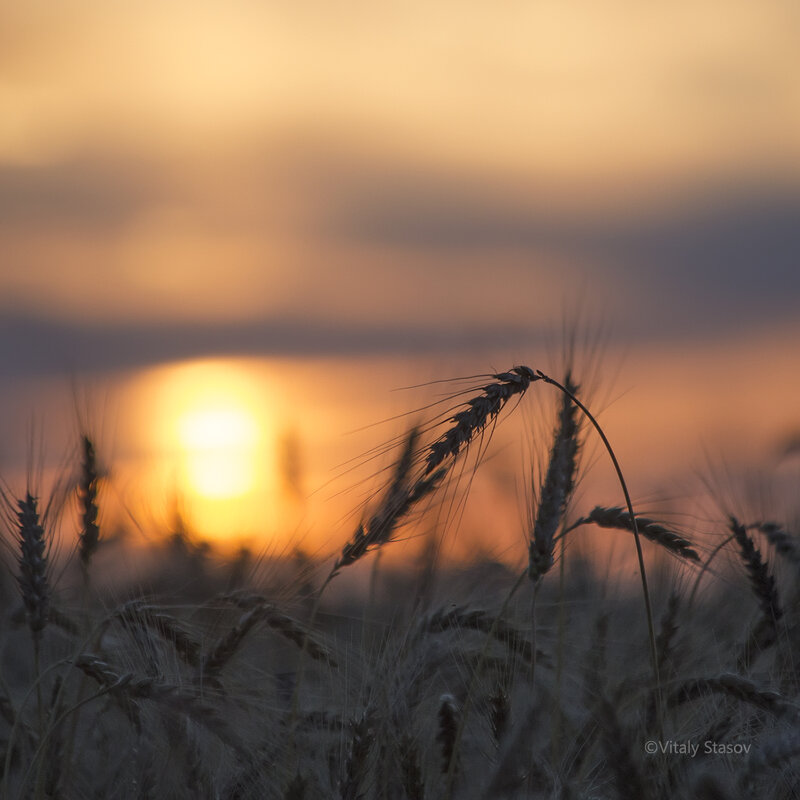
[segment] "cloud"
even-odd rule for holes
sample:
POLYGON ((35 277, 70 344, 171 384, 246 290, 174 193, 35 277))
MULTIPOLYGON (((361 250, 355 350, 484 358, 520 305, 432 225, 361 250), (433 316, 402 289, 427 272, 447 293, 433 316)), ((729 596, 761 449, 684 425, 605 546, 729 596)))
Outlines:
POLYGON ((165 188, 158 178, 155 165, 97 157, 74 157, 45 165, 0 165, 0 228, 15 231, 34 229, 47 230, 60 229, 101 231, 119 228, 163 198, 165 188))
POLYGON ((282 319, 230 324, 187 324, 161 325, 129 323, 117 325, 56 321, 33 316, 6 316, 0 319, 0 376, 8 377, 47 374, 78 374, 123 369, 198 357, 219 356, 322 356, 431 353, 436 351, 485 352, 494 348, 519 347, 521 343, 540 341, 545 332, 534 328, 465 325, 431 326, 314 322, 302 319, 282 319))
POLYGON ((126 157, 77 157, 45 167, 0 167, 0 239, 7 255, 0 267, 0 374, 72 370, 104 370, 211 354, 320 355, 510 348, 516 352, 536 340, 542 328, 559 324, 561 307, 581 303, 613 322, 618 338, 684 339, 796 321, 800 295, 800 188, 732 181, 727 188, 711 187, 638 203, 592 188, 583 195, 572 188, 555 197, 551 185, 496 174, 333 152, 306 147, 244 155, 238 172, 217 164, 226 182, 212 181, 198 167, 191 182, 180 168, 165 173, 155 160, 139 162, 126 157))
POLYGON ((582 279, 587 286, 612 286, 624 291, 637 303, 655 302, 654 317, 670 329, 669 309, 678 308, 685 321, 692 317, 694 326, 724 325, 726 317, 737 315, 736 325, 742 325, 742 315, 769 313, 786 317, 795 315, 800 299, 800 187, 738 185, 677 195, 609 215, 600 204, 579 210, 548 208, 539 200, 504 198, 501 192, 429 181, 420 176, 415 184, 407 179, 383 182, 346 195, 326 224, 331 237, 405 253, 411 261, 421 253, 438 253, 442 263, 450 263, 467 253, 484 252, 487 263, 511 252, 528 257, 533 265, 545 258, 570 266, 570 280, 582 279))

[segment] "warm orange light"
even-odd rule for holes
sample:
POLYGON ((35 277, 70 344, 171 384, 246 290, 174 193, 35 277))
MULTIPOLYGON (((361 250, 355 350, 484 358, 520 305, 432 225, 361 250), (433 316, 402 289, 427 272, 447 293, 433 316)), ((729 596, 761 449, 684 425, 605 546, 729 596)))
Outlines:
POLYGON ((143 379, 137 412, 142 428, 141 440, 150 454, 146 482, 153 484, 144 488, 147 496, 163 496, 168 504, 177 496, 186 522, 195 534, 220 541, 273 535, 279 522, 277 511, 280 506, 275 474, 275 428, 280 422, 273 387, 262 369, 244 359, 217 359, 173 364, 149 371, 143 379))
POLYGON ((231 397, 226 406, 192 409, 179 420, 179 439, 184 450, 186 479, 194 491, 207 498, 231 498, 246 494, 253 489, 258 468, 258 454, 263 442, 258 422, 249 410, 239 404, 238 398, 231 397))

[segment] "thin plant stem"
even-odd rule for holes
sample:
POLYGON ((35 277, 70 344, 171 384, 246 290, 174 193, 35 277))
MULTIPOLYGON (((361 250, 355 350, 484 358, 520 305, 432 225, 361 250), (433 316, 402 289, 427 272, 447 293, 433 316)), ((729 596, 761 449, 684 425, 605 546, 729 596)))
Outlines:
POLYGON ((40 636, 37 632, 33 638, 34 677, 36 687, 38 730, 40 738, 44 733, 44 711, 41 682, 40 677, 40 636))
MULTIPOLYGON (((558 763, 558 752, 560 748, 562 723, 562 712, 561 691, 563 674, 564 648, 566 633, 566 621, 565 598, 566 594, 565 541, 563 536, 559 543, 559 575, 557 627, 558 633, 556 651, 556 673, 555 677, 556 691, 553 706, 553 734, 551 738, 551 744, 553 763, 558 763)), ((535 657, 535 641, 534 644, 534 659, 535 657)))
POLYGON ((545 382, 554 386, 569 397, 581 410, 596 430, 608 452, 612 462, 622 489, 630 516, 635 543, 640 574, 648 629, 651 661, 655 683, 657 711, 660 731, 663 726, 663 709, 661 685, 658 662, 655 628, 643 554, 637 523, 629 493, 622 471, 613 449, 604 432, 595 418, 582 402, 571 392, 556 380, 537 370, 537 374, 545 382))

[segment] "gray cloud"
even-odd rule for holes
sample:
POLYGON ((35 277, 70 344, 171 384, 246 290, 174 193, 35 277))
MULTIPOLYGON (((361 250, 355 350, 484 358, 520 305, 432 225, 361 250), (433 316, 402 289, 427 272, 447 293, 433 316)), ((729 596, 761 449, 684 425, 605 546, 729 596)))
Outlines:
POLYGON ((66 228, 77 230, 114 228, 127 222, 159 200, 164 191, 155 165, 135 163, 121 159, 76 156, 56 163, 30 166, 0 165, 0 226, 7 229, 66 228))
POLYGON ((482 352, 495 348, 519 347, 520 343, 541 341, 545 331, 532 328, 465 325, 423 326, 318 323, 295 319, 267 320, 247 323, 162 325, 131 323, 116 326, 47 320, 39 317, 6 315, 0 322, 0 376, 19 376, 44 374, 100 372, 202 356, 250 355, 257 356, 281 355, 310 356, 344 355, 355 356, 395 353, 427 353, 452 350, 482 352))
POLYGON ((724 325, 726 318, 736 315, 735 325, 742 325, 741 315, 770 313, 775 316, 796 316, 800 300, 800 190, 739 186, 729 190, 711 190, 640 211, 634 209, 626 218, 604 218, 603 211, 570 215, 549 210, 540 204, 482 199, 480 187, 450 189, 440 183, 429 184, 421 177, 415 187, 404 180, 394 191, 391 182, 348 196, 328 222, 329 235, 405 252, 412 258, 417 251, 438 252, 444 263, 465 252, 484 252, 488 260, 502 252, 529 253, 532 265, 546 256, 571 265, 570 280, 582 275, 586 286, 611 286, 632 295, 635 301, 656 303, 651 318, 671 329, 677 325, 668 318, 675 310, 696 329, 724 325))
MULTIPOLYGON (((686 338, 796 320, 800 300, 800 189, 754 188, 741 183, 728 190, 712 189, 611 218, 600 207, 579 213, 547 207, 547 193, 482 180, 473 175, 442 176, 427 170, 311 155, 295 158, 276 176, 263 165, 249 176, 256 185, 292 184, 300 199, 314 197, 306 212, 308 254, 291 268, 279 263, 255 294, 288 277, 287 300, 254 321, 229 323, 60 322, 28 310, 47 307, 24 293, 0 299, 0 375, 114 369, 204 355, 348 355, 445 350, 521 350, 540 340, 541 326, 554 322, 553 308, 580 295, 591 309, 598 297, 614 297, 614 328, 618 338, 686 338), (370 323, 363 317, 365 303, 370 304, 370 323), (394 257, 372 259, 375 252, 394 257)), ((152 165, 138 165, 126 159, 74 159, 48 167, 0 167, 0 229, 44 236, 52 227, 112 231, 179 190, 152 165)), ((269 253, 263 227, 268 202, 250 187, 253 214, 218 220, 269 253)), ((114 272, 99 255, 82 277, 114 272)), ((219 271, 220 279, 237 281, 236 264, 219 271)), ((190 306, 193 287, 189 280, 177 289, 190 306)), ((215 264, 205 264, 197 275, 217 274, 215 264)))

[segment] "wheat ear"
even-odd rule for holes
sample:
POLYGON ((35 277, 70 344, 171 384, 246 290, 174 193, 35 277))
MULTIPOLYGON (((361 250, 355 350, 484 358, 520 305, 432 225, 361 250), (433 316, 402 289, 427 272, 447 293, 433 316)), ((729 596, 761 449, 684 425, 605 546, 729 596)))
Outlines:
MULTIPOLYGON (((511 624, 483 609, 470 609, 460 606, 454 608, 440 609, 429 616, 425 624, 425 630, 432 632, 440 632, 452 629, 456 630, 465 628, 481 632, 503 643, 510 651, 519 655, 530 663, 534 657, 533 648, 521 630, 511 624)), ((535 658, 549 664, 549 657, 542 651, 536 651, 535 658)))
MULTIPOLYGON (((675 554, 688 560, 700 562, 699 556, 692 546, 691 542, 653 520, 643 516, 636 516, 636 523, 639 534, 675 554)), ((593 524, 603 528, 633 531, 633 527, 629 513, 620 507, 610 507, 596 506, 588 515, 578 520, 570 526, 570 530, 582 525, 593 524)))
POLYGON ((778 632, 777 622, 784 616, 779 600, 775 578, 770 572, 760 553, 746 529, 735 517, 731 516, 729 520, 729 527, 739 548, 740 557, 748 572, 752 589, 758 600, 762 613, 761 618, 748 637, 738 657, 738 667, 743 670, 748 669, 756 653, 767 648, 776 642, 778 632))
POLYGON ((749 575, 751 586, 760 604, 764 618, 774 624, 783 616, 778 597, 776 583, 774 577, 763 560, 760 552, 747 532, 745 527, 732 515, 729 520, 729 527, 739 547, 741 559, 745 566, 749 575))
POLYGON ((440 698, 438 714, 438 728, 437 739, 441 747, 442 763, 442 772, 446 774, 453 769, 452 763, 456 756, 455 748, 457 737, 459 715, 459 709, 454 697, 450 694, 443 694, 440 698))
POLYGON ((75 666, 98 683, 104 690, 124 703, 141 700, 150 700, 187 716, 206 728, 224 743, 241 754, 245 753, 243 744, 223 720, 207 705, 202 702, 197 694, 183 687, 152 677, 142 677, 138 678, 131 673, 119 674, 108 663, 96 656, 89 654, 82 654, 75 660, 75 666))
POLYGON ((44 529, 40 522, 37 506, 37 498, 26 492, 25 500, 18 500, 18 532, 20 547, 18 583, 25 608, 29 628, 37 641, 49 620, 50 590, 47 574, 47 555, 44 529))
POLYGON ((79 536, 79 554, 84 570, 88 570, 89 563, 99 544, 100 534, 98 523, 98 507, 97 503, 98 487, 98 475, 94 445, 87 435, 81 436, 82 454, 81 473, 79 481, 78 493, 82 526, 79 536))
POLYGON ((188 665, 196 667, 199 663, 201 644, 185 630, 177 619, 160 611, 156 608, 146 605, 140 600, 134 600, 125 604, 114 612, 114 616, 118 618, 127 626, 145 628, 155 632, 158 636, 172 645, 177 653, 188 665))
POLYGON ((755 524, 755 527, 766 537, 769 542, 778 553, 787 560, 796 566, 800 564, 800 544, 797 536, 787 531, 777 523, 773 522, 760 522, 755 524))
POLYGON ((449 457, 455 458, 489 422, 497 416, 504 406, 512 397, 524 395, 531 383, 541 379, 531 368, 524 366, 516 366, 506 372, 493 375, 495 382, 484 386, 481 393, 466 402, 467 407, 453 416, 450 421, 455 423, 430 448, 426 458, 425 474, 431 474, 449 457))
POLYGON ((356 562, 370 551, 381 547, 392 539, 396 529, 407 516, 415 505, 434 491, 447 473, 444 467, 431 472, 427 470, 423 476, 414 480, 412 474, 420 432, 415 427, 407 436, 403 451, 396 465, 393 477, 385 496, 379 507, 366 523, 360 524, 351 540, 344 546, 327 579, 325 585, 337 575, 341 569, 356 562))
MULTIPOLYGON (((539 503, 533 523, 529 551, 529 577, 536 584, 552 566, 554 538, 560 524, 573 489, 578 449, 578 424, 576 418, 577 406, 563 393, 558 422, 550 455, 546 475, 539 492, 539 503)), ((568 372, 565 383, 570 393, 577 392, 568 372)))
POLYGON ((670 695, 667 704, 671 708, 696 699, 706 697, 713 693, 720 693, 768 712, 775 715, 779 715, 792 711, 796 713, 799 709, 776 691, 759 687, 755 682, 743 676, 731 673, 724 673, 717 676, 693 679, 685 682, 670 695))
POLYGON ((337 664, 330 653, 311 637, 306 629, 290 617, 280 612, 272 605, 257 596, 235 594, 223 596, 245 609, 236 624, 216 642, 204 659, 201 672, 204 679, 216 678, 224 667, 229 662, 252 629, 261 622, 265 622, 270 628, 299 647, 312 658, 326 663, 334 668, 337 664))

